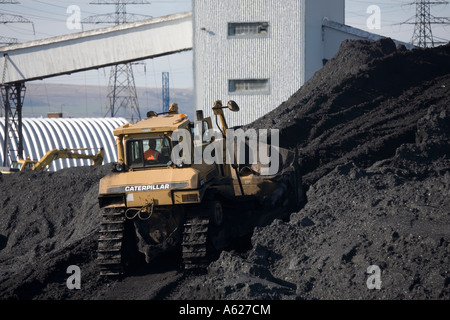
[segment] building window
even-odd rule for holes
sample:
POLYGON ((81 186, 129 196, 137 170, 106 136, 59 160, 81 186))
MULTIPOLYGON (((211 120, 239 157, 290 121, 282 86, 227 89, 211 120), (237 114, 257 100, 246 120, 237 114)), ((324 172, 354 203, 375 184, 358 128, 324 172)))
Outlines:
POLYGON ((248 23, 228 23, 228 37, 267 37, 268 33, 269 26, 268 22, 252 22, 248 23))
POLYGON ((270 90, 269 89, 269 79, 241 79, 239 80, 229 80, 229 93, 234 94, 268 94, 270 90))

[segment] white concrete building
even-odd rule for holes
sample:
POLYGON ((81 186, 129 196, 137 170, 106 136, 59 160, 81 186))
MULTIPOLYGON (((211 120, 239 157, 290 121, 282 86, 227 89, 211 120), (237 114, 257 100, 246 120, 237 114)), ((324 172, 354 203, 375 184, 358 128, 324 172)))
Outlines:
MULTIPOLYGON (((238 113, 227 113, 229 127, 249 123, 277 107, 294 93, 323 66, 324 62, 332 58, 337 52, 342 41, 346 39, 358 39, 379 40, 381 36, 345 25, 345 0, 229 0, 223 1, 201 0, 193 0, 194 83, 197 109, 203 109, 205 116, 211 115, 211 107, 216 99, 221 99, 225 106, 228 100, 235 100, 242 110, 238 113)), ((410 48, 410 44, 402 43, 410 48)))
POLYGON ((324 51, 322 22, 324 18, 344 25, 345 15, 345 0, 229 0, 225 1, 193 0, 194 56, 194 77, 197 109, 203 109, 205 116, 211 115, 210 109, 216 99, 221 99, 225 105, 228 100, 235 100, 242 110, 238 113, 226 113, 229 126, 249 123, 273 109, 292 95, 319 69, 323 66, 324 51))

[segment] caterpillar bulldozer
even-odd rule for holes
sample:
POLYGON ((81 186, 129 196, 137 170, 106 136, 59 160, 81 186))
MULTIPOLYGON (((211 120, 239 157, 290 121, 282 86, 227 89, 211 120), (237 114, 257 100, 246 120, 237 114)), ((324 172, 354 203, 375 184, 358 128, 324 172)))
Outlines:
POLYGON ((284 218, 297 209, 303 200, 303 193, 296 152, 280 148, 267 142, 267 132, 261 143, 254 144, 251 134, 237 136, 228 128, 224 115, 224 108, 236 112, 240 109, 233 100, 224 107, 218 99, 212 109, 218 128, 213 127, 211 117, 203 117, 203 111, 197 111, 197 121, 190 121, 186 115, 178 113, 178 107, 174 102, 167 113, 147 112, 147 118, 134 124, 124 124, 114 130, 119 161, 113 164, 113 171, 100 180, 98 198, 101 211, 101 221, 98 242, 98 264, 102 275, 123 275, 136 259, 145 259, 148 264, 163 253, 178 250, 184 269, 203 269, 233 240, 252 232, 255 227, 265 225, 277 218, 284 218), (264 161, 256 160, 254 154, 267 156, 264 161))
POLYGON ((77 159, 92 159, 92 165, 100 165, 103 163, 104 155, 104 149, 102 148, 95 154, 85 154, 77 152, 87 150, 87 148, 66 148, 64 149, 54 149, 50 150, 38 161, 29 159, 29 157, 26 159, 18 159, 12 163, 11 167, 0 167, 1 173, 7 174, 29 170, 40 171, 48 170, 51 166, 51 163, 55 160, 64 158, 77 159))

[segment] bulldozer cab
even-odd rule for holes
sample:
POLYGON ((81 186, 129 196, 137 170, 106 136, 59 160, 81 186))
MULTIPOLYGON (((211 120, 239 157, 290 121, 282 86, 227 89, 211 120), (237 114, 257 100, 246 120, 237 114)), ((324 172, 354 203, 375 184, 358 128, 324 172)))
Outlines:
POLYGON ((212 123, 210 118, 206 118, 196 121, 191 121, 183 114, 177 114, 171 113, 163 115, 159 115, 153 112, 149 112, 149 117, 134 125, 126 124, 116 129, 113 134, 117 137, 118 159, 119 171, 128 170, 134 171, 165 167, 169 166, 176 167, 188 167, 200 163, 195 163, 194 154, 193 150, 202 150, 212 142, 209 132, 212 128, 212 123), (188 148, 178 148, 179 150, 174 150, 180 142, 188 145, 188 148), (186 135, 177 135, 181 128, 186 135))

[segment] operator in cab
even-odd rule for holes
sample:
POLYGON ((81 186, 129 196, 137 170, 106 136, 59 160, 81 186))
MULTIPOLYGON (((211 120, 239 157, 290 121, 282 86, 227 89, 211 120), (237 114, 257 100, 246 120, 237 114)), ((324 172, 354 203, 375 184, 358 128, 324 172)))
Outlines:
POLYGON ((150 139, 149 142, 149 148, 144 152, 144 156, 145 160, 158 160, 158 158, 160 154, 156 149, 156 142, 154 139, 150 139))

